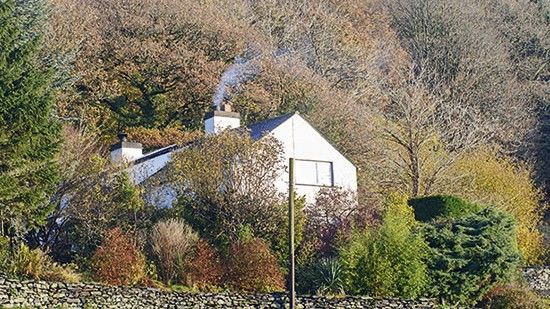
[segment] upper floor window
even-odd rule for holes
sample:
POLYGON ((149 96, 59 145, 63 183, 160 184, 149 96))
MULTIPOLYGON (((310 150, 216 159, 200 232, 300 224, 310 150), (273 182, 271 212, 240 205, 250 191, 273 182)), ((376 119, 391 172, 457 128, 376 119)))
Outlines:
POLYGON ((303 160, 295 159, 295 179, 297 185, 304 185, 327 186, 333 186, 333 169, 332 162, 323 161, 303 160))

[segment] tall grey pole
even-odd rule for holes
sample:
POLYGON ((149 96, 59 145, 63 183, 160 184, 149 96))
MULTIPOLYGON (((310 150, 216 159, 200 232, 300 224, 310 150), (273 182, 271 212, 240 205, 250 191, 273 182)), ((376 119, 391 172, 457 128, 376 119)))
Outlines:
POLYGON ((295 266, 294 243, 295 228, 294 223, 295 223, 294 216, 294 185, 295 180, 294 173, 294 158, 289 158, 289 207, 288 211, 289 221, 289 286, 289 295, 290 309, 294 309, 296 300, 295 297, 295 266))

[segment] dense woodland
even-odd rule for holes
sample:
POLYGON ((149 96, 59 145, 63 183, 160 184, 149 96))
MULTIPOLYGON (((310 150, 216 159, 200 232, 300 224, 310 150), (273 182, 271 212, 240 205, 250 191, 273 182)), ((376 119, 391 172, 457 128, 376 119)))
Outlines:
POLYGON ((481 301, 486 303, 524 300, 538 304, 539 300, 515 281, 516 267, 549 263, 544 215, 550 195, 550 2, 546 0, 264 0, 0 0, 0 272, 11 276, 63 280, 96 280, 114 284, 138 284, 196 290, 276 291, 284 289, 287 270, 286 199, 267 184, 280 167, 277 144, 270 140, 256 144, 247 137, 232 132, 209 138, 202 133, 204 114, 222 99, 231 102, 246 124, 298 110, 358 167, 359 191, 356 196, 341 190, 323 190, 310 208, 297 196, 297 272, 299 293, 342 294, 437 298, 450 305, 469 305, 481 301), (161 209, 143 199, 144 188, 133 185, 127 176, 109 163, 108 148, 122 129, 147 149, 195 141, 197 146, 177 156, 161 178, 181 185, 179 202, 170 209, 161 209), (236 170, 229 162, 235 157, 243 158, 247 168, 236 170), (219 189, 229 173, 231 182, 219 189))

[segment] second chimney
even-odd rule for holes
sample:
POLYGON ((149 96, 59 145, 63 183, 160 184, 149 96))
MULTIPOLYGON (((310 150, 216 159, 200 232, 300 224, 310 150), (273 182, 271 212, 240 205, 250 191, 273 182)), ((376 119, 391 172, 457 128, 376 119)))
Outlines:
POLYGON ((143 156, 143 149, 141 143, 129 142, 127 140, 127 134, 123 132, 118 134, 119 142, 111 146, 111 161, 116 164, 121 163, 128 163, 133 161, 143 156))
POLYGON ((219 107, 205 115, 205 132, 209 134, 216 134, 227 129, 240 128, 240 114, 232 111, 232 106, 228 103, 224 101, 219 107))

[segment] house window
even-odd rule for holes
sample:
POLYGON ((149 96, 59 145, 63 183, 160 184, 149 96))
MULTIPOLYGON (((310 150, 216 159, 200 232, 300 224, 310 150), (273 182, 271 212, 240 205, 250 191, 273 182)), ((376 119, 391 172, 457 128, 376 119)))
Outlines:
POLYGON ((326 186, 333 186, 333 173, 332 162, 320 161, 307 160, 303 160, 295 159, 295 177, 297 185, 303 185, 326 186))

